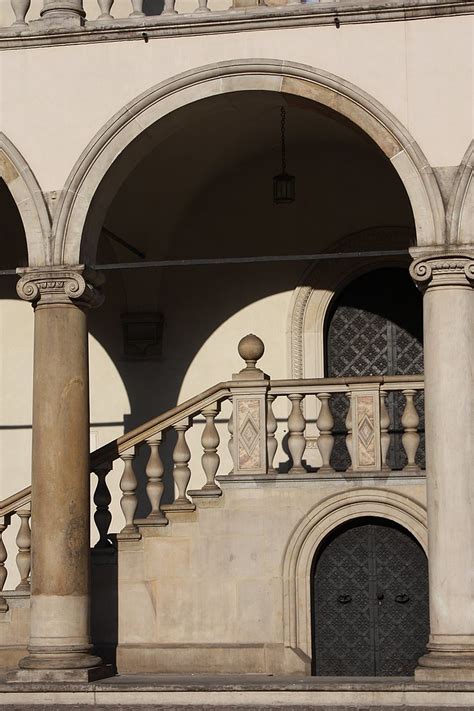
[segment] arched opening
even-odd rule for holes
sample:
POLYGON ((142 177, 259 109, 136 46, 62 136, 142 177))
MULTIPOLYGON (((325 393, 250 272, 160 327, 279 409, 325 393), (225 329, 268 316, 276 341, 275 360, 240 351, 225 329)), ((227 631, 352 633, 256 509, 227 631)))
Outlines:
MULTIPOLYGON (((91 202, 84 235, 99 232, 97 263, 134 262, 204 258, 262 257, 275 255, 294 256, 330 251, 344 236, 372 228, 397 226, 397 230, 378 230, 377 250, 408 248, 414 242, 415 228, 412 207, 404 186, 386 155, 367 134, 345 117, 309 99, 279 92, 254 90, 229 93, 197 100, 168 114, 148 128, 144 152, 142 134, 124 150, 103 179, 91 202), (296 177, 296 201, 289 205, 275 205, 272 198, 272 179, 280 170, 280 107, 287 108, 287 167, 296 177)), ((107 271, 105 306, 89 315, 90 331, 105 346, 124 379, 132 409, 124 424, 126 431, 221 380, 226 380, 241 366, 235 348, 244 333, 255 332, 263 339, 267 349, 260 366, 275 379, 288 374, 285 349, 286 316, 294 287, 300 280, 305 260, 107 271), (156 337, 155 343, 141 350, 133 341, 139 329, 156 337)), ((109 420, 118 422, 124 414, 110 411, 109 420)), ((228 434, 222 422, 222 441, 228 434)), ((282 463, 288 457, 281 451, 282 463)), ((230 460, 222 465, 231 469, 230 460)))
MULTIPOLYGON (((19 301, 16 294, 17 278, 15 274, 0 277, 0 342, 1 346, 0 365, 0 499, 29 484, 31 447, 31 397, 33 356, 32 347, 33 312, 30 305, 19 301)), ((14 199, 6 183, 0 178, 0 217, 1 225, 0 248, 0 270, 10 270, 27 265, 27 251, 24 227, 14 199)))
MULTIPOLYGON (((368 271, 350 282, 335 298, 326 318, 325 339, 325 369, 328 377, 339 377, 385 375, 414 375, 423 373, 423 315, 421 295, 412 282, 407 269, 400 267, 384 267, 368 271)), ((401 440, 402 430, 403 399, 400 392, 387 395, 386 404, 390 418, 391 443, 387 460, 391 469, 401 469, 407 463, 401 440)), ((338 470, 345 470, 349 464, 347 451, 344 441, 348 403, 345 397, 335 396, 331 403, 335 420, 334 432, 336 439, 332 456, 333 466, 338 470)), ((421 413, 420 434, 424 434, 423 409, 423 392, 416 396, 417 411, 421 413)), ((424 436, 417 454, 417 463, 424 469, 424 436)))
POLYGON ((407 676, 413 674, 418 659, 424 652, 429 634, 428 576, 426 555, 416 539, 403 527, 387 519, 365 517, 354 519, 337 527, 323 540, 314 558, 311 576, 312 610, 313 673, 322 676, 407 676))

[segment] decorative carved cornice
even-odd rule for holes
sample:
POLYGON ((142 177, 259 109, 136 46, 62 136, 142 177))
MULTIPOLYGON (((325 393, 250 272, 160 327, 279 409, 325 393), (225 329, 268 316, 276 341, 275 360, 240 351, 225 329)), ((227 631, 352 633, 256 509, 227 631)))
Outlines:
POLYGON ((438 253, 427 255, 415 260, 410 267, 410 273, 418 288, 422 291, 430 288, 474 285, 474 255, 467 253, 451 253, 438 253))
POLYGON ((34 307, 57 304, 74 304, 83 308, 94 308, 100 306, 103 301, 102 287, 105 280, 101 273, 83 265, 72 266, 61 265, 57 266, 18 269, 17 273, 22 275, 17 284, 17 292, 20 298, 32 302, 34 307))
POLYGON ((304 318, 308 302, 314 288, 310 286, 301 286, 299 290, 293 310, 291 325, 291 366, 292 370, 291 374, 292 378, 300 378, 304 377, 304 370, 303 363, 304 359, 303 348, 303 336, 304 318))

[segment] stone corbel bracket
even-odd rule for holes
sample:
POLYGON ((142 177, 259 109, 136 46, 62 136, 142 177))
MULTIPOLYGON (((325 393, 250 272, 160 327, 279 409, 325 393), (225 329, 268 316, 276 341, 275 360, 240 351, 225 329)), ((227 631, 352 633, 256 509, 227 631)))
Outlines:
POLYGON ((46 305, 66 304, 73 304, 83 308, 95 308, 101 305, 104 299, 103 288, 105 281, 103 274, 83 265, 69 266, 60 265, 40 268, 26 268, 18 269, 17 273, 21 276, 17 284, 17 292, 20 298, 32 302, 34 307, 46 305))
POLYGON ((410 267, 410 275, 421 292, 431 287, 474 286, 474 250, 459 251, 429 254, 417 258, 420 250, 411 250, 415 260, 410 267))

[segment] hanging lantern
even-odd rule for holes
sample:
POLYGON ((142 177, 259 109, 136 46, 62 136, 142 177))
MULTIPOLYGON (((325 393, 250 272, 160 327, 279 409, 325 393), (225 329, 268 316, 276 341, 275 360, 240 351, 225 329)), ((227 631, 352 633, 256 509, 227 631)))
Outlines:
POLYGON ((283 106, 281 109, 281 162, 282 168, 281 173, 273 177, 273 199, 275 204, 288 204, 294 202, 295 198, 295 177, 286 172, 286 111, 283 106))

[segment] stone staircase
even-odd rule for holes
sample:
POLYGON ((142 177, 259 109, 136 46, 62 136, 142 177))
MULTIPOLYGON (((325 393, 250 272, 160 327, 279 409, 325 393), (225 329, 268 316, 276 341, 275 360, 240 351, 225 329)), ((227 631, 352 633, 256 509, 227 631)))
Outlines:
MULTIPOLYGON (((321 502, 338 495, 343 506, 345 494, 359 484, 359 507, 370 505, 375 512, 388 495, 381 493, 389 477, 395 488, 404 486, 415 499, 424 485, 424 473, 419 467, 420 421, 416 397, 423 389, 423 376, 272 380, 255 365, 264 352, 260 338, 251 335, 241 340, 238 350, 246 366, 230 380, 216 385, 91 453, 91 471, 98 478, 93 497, 98 538, 92 550, 92 637, 96 649, 105 661, 115 664, 118 645, 119 671, 127 675, 70 689, 76 704, 133 707, 143 704, 158 708, 267 708, 347 708, 392 707, 443 708, 449 697, 449 687, 429 688, 406 679, 339 682, 310 677, 310 640, 294 639, 289 625, 285 640, 253 643, 252 634, 264 612, 245 606, 239 621, 233 588, 226 590, 226 578, 232 578, 234 587, 257 591, 263 574, 279 588, 290 583, 291 573, 281 573, 281 554, 288 543, 277 544, 278 536, 298 539, 298 522, 303 514, 308 520, 321 502), (115 462, 123 462, 120 486, 124 524, 118 534, 111 534, 111 493, 106 479, 115 462), (388 453, 395 435, 385 401, 396 396, 402 413, 399 437, 405 458, 402 470, 392 470, 388 453), (179 624, 188 625, 187 619, 214 619, 210 637, 204 625, 195 624, 195 638, 177 640, 166 636, 178 627, 172 614, 173 604, 190 612, 179 624), (203 485, 198 489, 189 489, 191 449, 196 449, 196 436, 190 449, 187 439, 198 417, 203 485), (139 608, 144 636, 162 613, 157 639, 136 645, 135 610, 139 608), (336 397, 345 401, 344 432, 337 431, 332 402, 336 397), (252 574, 251 567, 268 540, 275 540, 275 552, 252 574), (229 436, 230 472, 222 474, 223 452, 219 450, 224 426, 229 436), (335 471, 332 456, 336 443, 344 446, 348 463, 344 471, 335 471), (203 573, 218 587, 219 596, 198 590, 203 573), (148 574, 149 568, 167 572, 168 587, 148 574), (163 503, 167 468, 173 484, 170 501, 163 503), (164 676, 139 676, 128 672, 154 672, 158 656, 164 676), (171 452, 163 450, 164 437, 171 432, 175 441, 171 452), (216 419, 226 401, 231 412, 223 424, 216 419), (169 605, 148 604, 159 586, 158 600, 168 596, 169 605), (143 464, 137 453, 140 447, 148 455, 142 476, 136 469, 143 464), (136 514, 143 510, 143 493, 149 510, 145 517, 136 514), (224 677, 223 672, 238 670, 242 676, 224 677), (185 675, 189 669, 199 670, 199 677, 185 675), (170 671, 182 672, 179 677, 170 677, 170 671), (236 614, 232 629, 226 624, 236 614), (146 482, 140 495, 139 479, 146 482), (193 586, 184 584, 187 575, 193 586)), ((0 503, 0 656, 3 668, 14 667, 25 653, 28 639, 31 541, 30 519, 31 491, 29 487, 0 503), (16 562, 20 580, 15 590, 4 590, 6 553, 1 536, 16 516, 19 521, 16 562)), ((30 686, 1 687, 0 704, 16 704, 20 697, 38 706, 41 698, 30 686)), ((48 704, 66 703, 62 687, 48 686, 48 704)), ((467 687, 455 700, 462 708, 474 701, 473 689, 467 687)), ((246 591, 250 598, 264 594, 246 591)))

